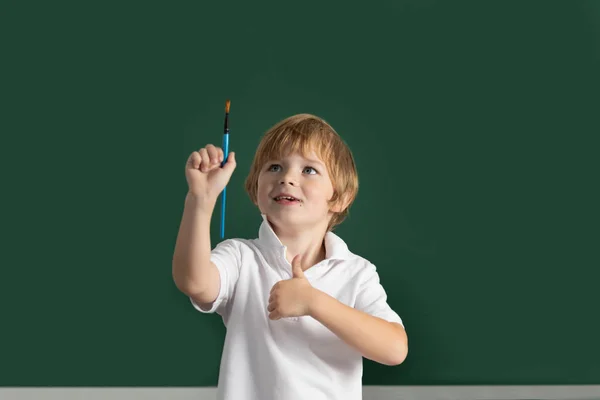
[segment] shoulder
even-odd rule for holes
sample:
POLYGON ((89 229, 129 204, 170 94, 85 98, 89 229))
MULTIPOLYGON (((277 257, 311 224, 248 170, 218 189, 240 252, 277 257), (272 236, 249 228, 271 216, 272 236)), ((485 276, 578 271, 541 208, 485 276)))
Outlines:
POLYGON ((214 247, 213 252, 232 253, 241 256, 247 253, 251 253, 260 252, 260 248, 257 239, 234 238, 230 239, 227 239, 219 243, 214 247))
POLYGON ((346 273, 345 274, 351 280, 360 282, 365 281, 371 278, 372 276, 377 274, 377 270, 375 265, 372 262, 365 258, 352 252, 348 251, 345 259, 341 263, 340 267, 344 269, 346 273))
POLYGON ((367 259, 351 251, 345 241, 335 233, 330 231, 325 235, 325 247, 332 260, 341 261, 345 268, 358 272, 370 270, 375 270, 375 266, 367 259))
POLYGON ((220 242, 211 250, 211 261, 216 265, 230 268, 241 269, 243 265, 254 262, 257 258, 257 253, 260 253, 259 249, 254 245, 254 241, 252 240, 240 238, 231 238, 220 242))
POLYGON ((234 248, 248 247, 248 245, 256 241, 255 239, 235 238, 229 238, 231 239, 226 239, 218 243, 215 247, 234 248))
POLYGON ((233 251, 239 251, 241 239, 227 239, 215 244, 217 245, 213 248, 213 252, 216 251, 224 251, 222 252, 228 251, 232 252, 233 251))

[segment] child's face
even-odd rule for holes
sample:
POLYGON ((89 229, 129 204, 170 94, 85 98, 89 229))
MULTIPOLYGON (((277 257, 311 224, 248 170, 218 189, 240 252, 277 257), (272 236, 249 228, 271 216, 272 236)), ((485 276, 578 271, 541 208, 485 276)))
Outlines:
POLYGON ((281 159, 268 161, 262 168, 258 180, 257 200, 260 211, 268 217, 270 222, 280 229, 296 229, 309 228, 319 225, 327 225, 331 215, 328 201, 333 195, 333 187, 325 164, 313 153, 303 156, 298 153, 292 153, 281 159), (295 199, 280 198, 287 195, 295 199))

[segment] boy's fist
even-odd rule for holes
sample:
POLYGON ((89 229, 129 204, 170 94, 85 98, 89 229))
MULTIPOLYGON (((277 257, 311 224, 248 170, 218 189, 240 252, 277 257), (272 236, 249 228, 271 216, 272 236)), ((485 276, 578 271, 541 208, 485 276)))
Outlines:
POLYGON ((221 166, 224 156, 222 149, 209 144, 205 147, 192 153, 187 160, 185 170, 190 193, 201 198, 206 200, 215 201, 227 184, 236 166, 235 156, 234 152, 229 153, 227 161, 221 169, 221 166))
POLYGON ((269 313, 269 319, 276 320, 287 317, 295 317, 308 315, 315 290, 305 276, 301 266, 302 262, 302 257, 298 255, 293 258, 292 264, 293 278, 280 281, 273 286, 270 293, 267 310, 269 313))

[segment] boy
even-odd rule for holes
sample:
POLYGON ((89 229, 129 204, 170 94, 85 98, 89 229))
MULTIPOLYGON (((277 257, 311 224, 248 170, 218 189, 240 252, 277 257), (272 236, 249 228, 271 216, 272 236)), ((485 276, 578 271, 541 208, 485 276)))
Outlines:
POLYGON ((235 155, 232 151, 222 169, 223 150, 211 145, 191 154, 186 164, 186 176, 189 187, 173 259, 173 277, 178 288, 189 297, 194 307, 204 313, 219 312, 227 328, 219 376, 218 399, 294 400, 299 399, 357 400, 362 398, 362 356, 386 365, 399 365, 407 355, 407 338, 401 319, 389 306, 374 266, 366 260, 350 252, 343 240, 331 230, 345 218, 358 190, 357 172, 351 152, 332 127, 320 118, 307 114, 300 114, 283 120, 268 131, 259 145, 246 182, 246 190, 263 217, 257 240, 232 239, 221 242, 211 251, 209 232, 211 216, 218 197, 230 178, 236 166, 235 155))

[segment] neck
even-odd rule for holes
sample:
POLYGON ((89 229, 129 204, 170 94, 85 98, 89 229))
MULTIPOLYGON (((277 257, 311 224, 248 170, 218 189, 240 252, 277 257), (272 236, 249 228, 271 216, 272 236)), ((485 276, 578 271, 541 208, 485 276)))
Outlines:
POLYGON ((295 230, 279 228, 274 224, 270 223, 273 230, 281 242, 287 247, 286 255, 286 259, 291 263, 295 256, 299 254, 302 255, 302 267, 304 271, 326 258, 326 252, 324 242, 324 238, 327 231, 327 225, 314 227, 309 229, 295 230))

